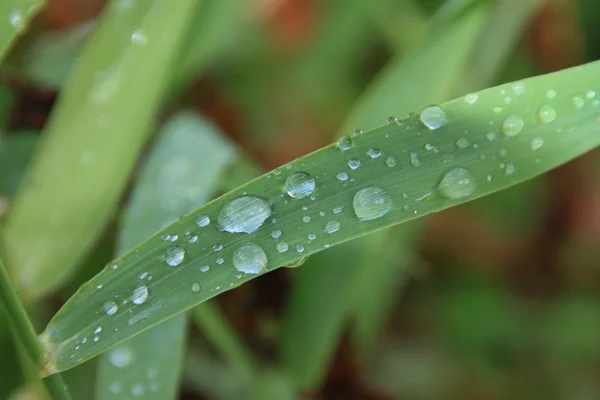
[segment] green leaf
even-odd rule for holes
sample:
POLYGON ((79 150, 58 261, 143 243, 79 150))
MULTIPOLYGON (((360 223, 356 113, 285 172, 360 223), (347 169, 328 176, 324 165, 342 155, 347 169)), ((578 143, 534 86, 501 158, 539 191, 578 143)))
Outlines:
POLYGON ((171 78, 171 71, 181 43, 198 1, 184 0, 175 3, 159 1, 147 2, 112 2, 99 23, 98 29, 88 42, 63 91, 27 175, 27 184, 21 188, 7 221, 3 234, 8 267, 24 298, 35 299, 63 283, 99 235, 114 209, 126 183, 137 156, 150 130, 162 94, 171 78))
POLYGON ((70 368, 132 336, 218 294, 282 265, 290 265, 305 257, 356 237, 478 198, 539 175, 597 146, 600 142, 597 132, 600 110, 594 84, 600 76, 600 62, 496 87, 425 110, 420 113, 343 140, 300 158, 210 202, 198 210, 183 217, 118 259, 81 288, 54 317, 41 336, 47 357, 46 374, 70 368), (129 301, 111 316, 105 312, 105 305, 116 295, 129 301), (100 325, 106 333, 100 340, 81 342, 100 325), (154 279, 141 289, 138 275, 146 271, 154 279), (299 172, 314 178, 315 187, 311 195, 311 181, 299 172), (340 173, 348 174, 348 180, 339 180, 340 173), (178 235, 177 241, 165 240, 168 236, 178 235), (339 206, 344 208, 334 215, 331 210, 339 206), (192 291, 195 282, 203 290, 192 291))
POLYGON ((34 148, 38 141, 39 135, 34 133, 20 133, 13 136, 0 136, 0 172, 0 198, 10 198, 16 193, 26 169, 28 163, 32 156, 34 148))
MULTIPOLYGON (((191 112, 181 112, 165 125, 160 136, 137 181, 123 220, 119 241, 119 253, 124 253, 156 231, 172 222, 182 215, 198 207, 210 199, 218 186, 221 173, 235 155, 232 145, 220 137, 214 127, 191 112)), ((185 343, 187 320, 185 314, 181 314, 112 349, 101 358, 97 386, 98 400, 128 398, 132 395, 143 395, 145 399, 172 399, 176 397, 185 343)), ((152 283, 152 272, 138 275, 138 283, 152 283)), ((113 303, 117 308, 129 299, 114 298, 113 303)), ((164 293, 163 298, 168 298, 170 293, 164 293)), ((99 333, 96 337, 101 338, 103 334, 99 333)))
POLYGON ((28 23, 37 13, 46 2, 43 0, 3 0, 0 4, 0 15, 2 19, 2 23, 0 23, 0 61, 2 61, 12 43, 26 28, 28 23))

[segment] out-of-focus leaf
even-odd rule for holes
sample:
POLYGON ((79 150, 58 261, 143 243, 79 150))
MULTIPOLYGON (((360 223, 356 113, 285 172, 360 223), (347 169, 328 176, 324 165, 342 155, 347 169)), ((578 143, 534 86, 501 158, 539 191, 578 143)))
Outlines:
POLYGON ((539 175, 599 145, 600 138, 597 134, 600 100, 595 99, 598 88, 591 85, 600 76, 600 61, 551 74, 499 86, 422 110, 420 114, 389 123, 359 135, 349 137, 291 162, 224 195, 176 221, 112 263, 80 289, 57 313, 40 336, 47 357, 44 375, 70 368, 141 332, 218 294, 283 265, 293 265, 310 255, 354 238, 488 195, 539 175), (112 315, 106 313, 105 306, 115 295, 130 300, 112 315), (107 334, 96 342, 83 339, 93 334, 99 324, 107 334), (139 283, 138 275, 146 271, 153 276, 152 282, 139 283), (513 100, 507 105, 503 100, 508 94, 513 100))
POLYGON ((45 4, 45 0, 3 0, 0 4, 0 33, 0 61, 3 60, 7 50, 15 38, 26 29, 27 25, 30 21, 37 13, 40 8, 45 4))
MULTIPOLYGON (((124 253, 153 233, 176 220, 180 215, 190 212, 210 199, 218 186, 222 170, 228 165, 235 154, 233 147, 218 134, 213 126, 191 112, 182 112, 164 126, 160 137, 140 174, 122 222, 118 253, 124 253)), ((185 314, 181 314, 112 349, 101 358, 97 386, 98 400, 111 399, 126 399, 132 396, 142 396, 146 399, 166 400, 175 398, 183 359, 187 321, 185 314)), ((138 277, 140 283, 152 281, 153 277, 151 273, 142 274, 138 277)), ((116 298, 112 301, 116 307, 129 300, 116 298)), ((207 308, 211 308, 211 304, 203 304, 207 308)))
MULTIPOLYGON (((296 283, 291 296, 291 310, 285 315, 282 345, 283 362, 301 388, 314 388, 320 384, 323 372, 333 353, 345 319, 353 311, 358 311, 357 338, 364 352, 380 329, 385 314, 392 304, 392 293, 388 289, 393 289, 400 270, 393 258, 379 255, 372 260, 366 259, 372 256, 370 237, 353 241, 353 255, 348 261, 326 265, 314 256, 299 272, 301 278, 296 283), (302 302, 310 296, 328 298, 329 305, 325 308, 320 302, 302 302), (366 301, 360 305, 361 297, 347 298, 349 293, 368 293, 366 301), (381 277, 388 275, 390 286, 380 288, 381 277), (307 332, 298 329, 299 326, 311 327, 307 332), (373 269, 379 269, 374 273, 366 273, 373 269)), ((402 60, 396 59, 382 71, 358 102, 346 123, 344 131, 349 132, 351 127, 368 126, 398 112, 405 112, 422 107, 429 101, 442 101, 449 96, 456 78, 470 51, 485 16, 480 9, 475 11, 456 24, 421 46, 402 60), (446 65, 454 65, 447 74, 440 74, 437 65, 443 60, 446 65), (423 88, 417 94, 414 88, 419 85, 423 88), (376 113, 380 118, 372 119, 376 113)), ((407 246, 411 235, 409 226, 402 226, 396 230, 375 233, 374 243, 395 243, 389 251, 407 246)), ((348 250, 348 245, 331 250, 331 259, 344 258, 348 250)))
POLYGON ((11 198, 17 191, 27 167, 28 163, 32 156, 35 147, 38 141, 39 135, 35 133, 20 133, 9 136, 4 136, 0 135, 0 198, 11 198))
POLYGON ((28 172, 26 185, 22 186, 9 215, 3 234, 7 265, 24 298, 35 299, 62 284, 102 231, 115 206, 152 124, 160 99, 172 77, 171 73, 180 45, 197 4, 198 0, 183 0, 175 2, 112 2, 99 23, 99 27, 87 43, 82 55, 70 75, 28 172))

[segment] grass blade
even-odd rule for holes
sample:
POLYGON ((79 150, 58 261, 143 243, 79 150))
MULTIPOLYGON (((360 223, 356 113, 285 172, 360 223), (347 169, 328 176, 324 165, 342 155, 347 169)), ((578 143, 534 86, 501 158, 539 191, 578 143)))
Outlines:
POLYGON ((170 71, 198 0, 184 0, 173 3, 161 1, 128 3, 132 7, 124 7, 122 2, 112 2, 103 17, 98 29, 87 44, 79 62, 74 67, 28 172, 26 185, 21 188, 7 221, 3 234, 9 269, 24 298, 37 298, 61 284, 101 232, 116 204, 150 128, 162 94, 171 77, 170 71))
POLYGON ((200 209, 181 218, 120 258, 80 288, 55 316, 41 336, 48 357, 45 373, 49 374, 72 367, 126 339, 222 292, 282 265, 290 265, 309 255, 359 236, 469 201, 508 187, 545 172, 597 146, 600 142, 597 132, 600 101, 595 99, 597 87, 589 85, 600 77, 600 63, 595 63, 488 89, 466 98, 460 98, 377 128, 318 150, 271 172, 209 203, 200 209), (112 315, 107 315, 103 306, 115 296, 132 300, 112 315), (83 339, 92 335, 98 324, 108 333, 101 340, 82 343, 83 339), (138 275, 150 271, 154 277, 144 290, 139 290, 138 275), (311 186, 301 172, 315 179, 313 195, 303 196, 311 186), (173 293, 168 302, 153 293, 173 293), (185 234, 188 230, 198 237, 190 244, 185 234), (333 216, 330 210, 339 205, 345 208, 333 216), (200 282, 203 290, 194 292, 191 285, 200 282), (165 240, 166 235, 178 235, 178 241, 165 240), (337 173, 347 173, 350 179, 340 180, 337 173))
MULTIPOLYGON (((219 136, 211 125, 191 112, 182 112, 166 124, 162 134, 140 175, 124 218, 119 243, 119 252, 123 253, 132 248, 146 237, 209 200, 218 185, 220 173, 235 155, 233 147, 219 136)), ((181 314, 115 347, 101 358, 97 386, 98 400, 126 398, 143 395, 145 399, 158 399, 163 400, 175 398, 183 360, 187 322, 186 314, 181 314)), ((138 282, 151 281, 152 272, 139 276, 138 282)), ((115 307, 121 299, 113 299, 115 307)), ((213 309, 206 304, 209 312, 213 309)), ((162 296, 166 299, 169 295, 162 296)))
MULTIPOLYGON (((368 259, 372 254, 372 243, 382 243, 394 242, 396 247, 411 234, 407 225, 398 230, 378 232, 375 237, 356 241, 350 246, 341 246, 332 250, 333 254, 311 258, 299 273, 299 278, 292 291, 290 308, 285 315, 282 343, 282 357, 287 370, 291 372, 298 385, 303 388, 314 388, 320 385, 323 378, 322 373, 333 354, 344 324, 350 316, 355 316, 359 344, 363 351, 369 347, 368 339, 375 337, 383 322, 383 316, 391 305, 393 276, 397 276, 400 269, 390 255, 379 255, 375 263, 368 259), (349 293, 367 293, 368 300, 356 305, 349 293), (380 275, 387 275, 389 284, 382 287, 378 286, 380 275), (344 260, 351 246, 353 255, 344 262, 335 262, 336 257, 344 260), (308 298, 328 299, 328 307, 323 306, 321 301, 307 301, 308 298), (307 331, 299 328, 303 326, 311 328, 307 331), (387 307, 382 303, 387 299, 387 307), (368 309, 376 304, 375 309, 368 309)), ((388 116, 400 111, 408 112, 426 105, 426 101, 442 101, 448 98, 476 39, 486 15, 479 8, 430 39, 412 53, 401 58, 397 57, 377 76, 344 125, 347 133, 353 127, 368 126, 376 122, 372 118, 371 110, 376 109, 381 121, 388 116), (448 74, 439 74, 437 66, 441 62, 454 65, 448 74), (415 82, 432 82, 420 90, 418 96, 412 90, 415 82)), ((389 251, 396 254, 392 246, 389 251)))
POLYGON ((3 22, 0 25, 0 61, 2 61, 12 43, 26 28, 27 23, 33 18, 45 3, 45 0, 5 0, 0 5, 0 13, 3 22))

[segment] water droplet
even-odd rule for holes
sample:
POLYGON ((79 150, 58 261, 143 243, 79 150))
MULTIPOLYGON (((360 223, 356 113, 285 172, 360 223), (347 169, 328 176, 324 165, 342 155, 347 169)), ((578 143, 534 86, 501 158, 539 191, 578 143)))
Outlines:
POLYGON ((410 162, 413 167, 419 167, 421 164, 417 153, 413 152, 411 153, 410 154, 410 162))
POLYGON ((593 90, 588 90, 585 94, 586 99, 589 100, 593 99, 596 95, 596 92, 593 90))
POLYGON ((556 97, 557 96, 557 92, 555 90, 551 89, 548 89, 546 93, 547 98, 551 99, 556 97))
POLYGON ((493 175, 489 174, 491 175, 488 175, 486 179, 487 179, 487 182, 491 182, 493 179, 493 175))
POLYGON ((464 138, 459 138, 456 142, 456 146, 459 148, 466 148, 470 146, 470 143, 468 139, 464 138))
POLYGON ((213 245, 213 249, 215 252, 219 252, 223 249, 223 245, 220 243, 215 243, 217 244, 213 245))
POLYGON ((508 176, 513 174, 516 170, 516 165, 512 162, 508 162, 505 167, 505 176, 508 176))
POLYGON ((395 157, 391 156, 387 156, 389 157, 386 157, 385 162, 386 166, 391 167, 397 166, 396 165, 396 161, 395 157))
POLYGON ((367 153, 370 158, 375 159, 379 158, 381 155, 381 150, 377 148, 372 148, 368 150, 367 153))
POLYGON ((375 220, 385 215, 390 209, 392 204, 392 200, 389 194, 379 187, 369 187, 362 189, 355 194, 353 202, 354 211, 359 220, 364 221, 375 220))
POLYGON ((114 315, 118 310, 118 306, 115 302, 111 301, 108 301, 104 303, 103 308, 104 312, 108 315, 114 315))
POLYGON ((349 136, 343 135, 345 136, 340 137, 337 143, 337 146, 340 150, 345 151, 349 150, 352 146, 352 140, 349 136))
POLYGON ((313 233, 309 233, 307 237, 308 237, 308 240, 313 241, 311 240, 315 240, 317 236, 315 236, 317 235, 313 233))
POLYGON ((344 207, 343 205, 338 205, 340 206, 335 206, 332 211, 333 211, 334 214, 338 214, 342 212, 344 207))
POLYGON ((137 30, 135 31, 134 31, 131 37, 132 43, 139 46, 143 46, 142 47, 147 45, 148 41, 146 34, 143 30, 137 30))
POLYGON ((259 197, 251 196, 242 196, 231 201, 223 207, 218 218, 218 224, 222 230, 232 233, 251 233, 257 230, 272 213, 270 204, 265 200, 259 197))
POLYGON ((100 326, 98 326, 94 331, 93 333, 96 334, 98 334, 102 332, 102 327, 100 326))
POLYGON ((195 282, 191 285, 191 288, 192 292, 197 293, 201 291, 201 285, 199 283, 195 282))
POLYGON ((205 227, 209 225, 210 223, 210 219, 207 215, 203 214, 199 216, 197 220, 197 225, 200 227, 205 227))
POLYGON ((180 247, 176 246, 171 246, 173 247, 168 248, 165 254, 165 260, 168 265, 175 267, 180 265, 183 261, 186 253, 184 249, 180 247))
POLYGON ((476 93, 469 93, 471 94, 467 94, 464 98, 465 102, 472 105, 473 104, 478 100, 478 94, 476 93))
POLYGON ((338 172, 336 176, 336 178, 340 181, 346 181, 349 177, 347 173, 345 172, 338 172))
POLYGON ((535 151, 536 150, 538 150, 542 148, 544 144, 544 140, 542 138, 538 137, 536 138, 534 138, 531 142, 531 149, 535 151))
POLYGON ((148 296, 148 290, 147 286, 143 285, 141 285, 136 287, 133 291, 132 298, 132 302, 137 305, 141 305, 142 304, 147 300, 148 296))
POLYGON ((189 238, 188 243, 192 244, 197 242, 198 238, 198 236, 197 235, 193 235, 189 238))
POLYGON ((347 163, 348 167, 354 170, 360 167, 360 162, 358 159, 354 158, 350 158, 347 163))
POLYGON ((133 362, 134 356, 133 352, 129 346, 125 345, 121 345, 109 350, 109 360, 112 365, 118 368, 125 368, 133 362))
POLYGON ((516 114, 512 114, 507 117, 504 121, 502 127, 502 131, 505 135, 510 137, 518 135, 522 131, 524 126, 524 122, 522 118, 516 114))
POLYGON ((518 96, 520 96, 524 94, 525 92, 525 86, 524 82, 520 81, 518 81, 511 84, 511 87, 514 93, 518 96))
POLYGON ((584 97, 577 95, 572 98, 574 104, 577 109, 581 109, 584 107, 585 103, 584 97))
POLYGON ((420 120, 428 129, 432 130, 436 130, 443 126, 446 121, 446 115, 442 108, 438 106, 431 106, 426 108, 421 112, 419 116, 420 120))
POLYGON ((548 104, 543 104, 540 108, 538 112, 538 117, 540 121, 545 123, 549 123, 553 122, 556 118, 557 115, 555 110, 554 107, 548 104))
POLYGON ((267 255, 261 247, 253 243, 246 243, 236 249, 233 254, 233 264, 237 271, 249 274, 257 274, 262 272, 266 272, 267 262, 267 255))
POLYGON ((446 173, 438 185, 438 189, 442 195, 448 198, 456 199, 466 197, 472 194, 476 187, 476 183, 475 178, 469 170, 462 168, 454 168, 446 173))
POLYGON ((209 265, 205 265, 201 267, 200 270, 202 272, 208 272, 210 270, 210 266, 209 265))
POLYGON ((302 245, 301 243, 296 245, 296 250, 299 254, 300 253, 304 252, 305 249, 303 243, 302 245))
POLYGON ((309 196, 313 193, 315 186, 315 181, 313 177, 306 173, 302 172, 298 172, 288 177, 285 183, 285 189, 289 196, 293 198, 299 199, 304 198, 309 196))
POLYGON ((289 245, 284 241, 280 241, 282 242, 277 243, 276 248, 279 253, 284 253, 288 251, 289 249, 289 245))
POLYGON ((495 140, 497 135, 495 135, 497 134, 493 132, 489 132, 486 134, 486 138, 490 141, 494 141, 495 140))
POLYGON ((310 216, 306 215, 304 216, 303 217, 303 222, 307 223, 310 222, 311 219, 310 216))
POLYGON ((426 143, 424 147, 427 151, 431 151, 435 149, 435 146, 429 143, 426 143))
POLYGON ((337 232, 340 228, 341 224, 337 221, 329 221, 328 223, 327 221, 325 228, 325 232, 329 234, 337 232))
POLYGON ((15 8, 10 12, 9 17, 9 21, 12 26, 17 29, 23 28, 24 24, 24 18, 20 10, 15 8))
POLYGON ((224 263, 224 259, 222 257, 218 257, 220 258, 217 258, 215 262, 219 265, 223 264, 224 263))
POLYGON ((356 136, 361 134, 364 132, 360 129, 356 129, 353 133, 355 137, 356 136))
POLYGON ((281 230, 275 230, 271 232, 271 234, 272 238, 276 239, 280 237, 282 233, 281 230))
POLYGON ((508 154, 508 152, 505 148, 501 148, 498 153, 501 158, 505 158, 508 154))

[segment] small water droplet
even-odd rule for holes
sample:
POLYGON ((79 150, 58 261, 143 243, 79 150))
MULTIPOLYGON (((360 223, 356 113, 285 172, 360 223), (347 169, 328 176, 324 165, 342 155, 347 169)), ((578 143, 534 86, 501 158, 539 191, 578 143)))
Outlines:
POLYGON ((448 198, 456 199, 466 197, 472 194, 476 187, 476 182, 472 172, 464 168, 454 168, 446 173, 438 185, 438 189, 442 195, 448 198))
POLYGON ((267 270, 267 255, 261 247, 253 243, 246 243, 236 249, 233 254, 233 264, 237 271, 248 274, 258 274, 267 270))
POLYGON ((302 245, 301 243, 296 245, 296 250, 299 254, 300 253, 304 252, 305 248, 303 244, 302 245))
POLYGON ((443 126, 446 121, 446 115, 442 108, 438 106, 430 106, 421 111, 419 116, 420 120, 428 129, 433 130, 438 129, 443 126))
POLYGON ((136 287, 133 291, 132 298, 132 302, 137 305, 141 305, 142 304, 147 300, 148 296, 149 295, 147 286, 143 285, 141 285, 136 287))
POLYGON ((131 364, 134 360, 134 356, 133 352, 129 346, 125 345, 120 345, 110 350, 108 355, 110 363, 114 366, 118 368, 124 368, 131 364))
POLYGON ((553 122, 556 118, 557 115, 555 110, 554 107, 548 104, 543 104, 540 108, 538 112, 538 117, 540 121, 545 123, 549 123, 553 122))
POLYGON ((289 196, 293 198, 299 199, 304 198, 310 196, 313 192, 315 188, 315 181, 313 177, 306 173, 302 172, 298 172, 288 177, 285 183, 285 189, 289 196))
POLYGON ((186 253, 184 249, 178 246, 173 246, 168 248, 165 254, 165 260, 167 264, 173 267, 179 266, 183 261, 185 257, 186 253))
POLYGON ((370 158, 375 159, 379 158, 381 155, 381 150, 377 148, 372 148, 368 150, 367 153, 370 158))
POLYGON ((516 81, 518 82, 513 82, 511 85, 511 87, 513 91, 518 97, 524 94, 525 92, 525 86, 524 82, 520 81, 516 81))
POLYGON ((208 216, 208 215, 203 214, 199 216, 197 220, 197 225, 200 227, 205 227, 209 225, 210 223, 210 219, 208 216))
POLYGON ((396 161, 395 157, 391 156, 387 156, 389 157, 386 157, 385 162, 386 166, 391 167, 397 166, 396 165, 396 161))
POLYGON ((424 147, 427 151, 431 151, 435 149, 435 146, 429 143, 426 143, 424 147))
POLYGON ((23 28, 24 24, 24 18, 21 11, 20 10, 15 8, 10 12, 9 17, 9 21, 12 26, 17 29, 23 28))
POLYGON ((148 276, 148 272, 142 272, 144 273, 140 273, 138 276, 139 279, 144 279, 148 276))
POLYGON ((215 252, 219 252, 223 249, 223 245, 220 243, 215 243, 217 244, 213 245, 213 249, 215 252))
POLYGON ((115 302, 111 301, 108 301, 104 303, 103 308, 104 312, 108 315, 114 315, 118 310, 118 306, 115 302))
POLYGON ((582 109, 585 105, 585 101, 583 97, 579 95, 577 95, 572 98, 573 103, 577 109, 582 109))
POLYGON ((544 144, 544 140, 540 137, 536 137, 538 138, 534 138, 531 142, 531 149, 535 151, 536 150, 538 150, 542 148, 544 144))
POLYGON ((349 150, 352 146, 352 140, 349 136, 343 135, 345 136, 340 137, 337 143, 337 146, 340 150, 345 151, 349 150))
POLYGON ((547 98, 551 99, 556 97, 557 95, 557 94, 556 90, 552 89, 548 89, 546 93, 547 98))
POLYGON ((522 118, 515 114, 510 114, 504 121, 502 126, 502 130, 503 134, 510 137, 518 135, 522 131, 524 126, 524 122, 522 118))
POLYGON ((463 137, 461 137, 455 143, 458 148, 466 148, 470 146, 470 141, 467 139, 463 137))
POLYGON ((310 222, 311 219, 310 216, 306 215, 304 216, 303 217, 303 222, 307 223, 310 222))
POLYGON ((487 182, 491 182, 493 179, 493 175, 489 174, 491 175, 488 175, 486 179, 487 179, 487 182))
POLYGON ((508 152, 505 148, 501 148, 498 153, 501 158, 505 158, 508 154, 508 152))
POLYGON ((143 30, 138 30, 134 31, 131 37, 131 40, 133 44, 143 47, 147 45, 148 41, 146 34, 143 30))
POLYGON ((471 94, 467 94, 464 98, 465 102, 472 105, 473 104, 478 100, 478 94, 476 93, 469 93, 471 94))
POLYGON ((98 334, 102 332, 102 327, 100 326, 98 326, 94 331, 93 333, 96 334, 98 334))
POLYGON ((198 237, 197 235, 193 235, 189 238, 188 243, 192 244, 197 242, 198 241, 198 237))
POLYGON ((348 167, 354 170, 360 167, 360 162, 358 159, 354 158, 350 158, 347 163, 348 167))
POLYGON ((596 95, 596 92, 593 90, 588 90, 585 94, 586 99, 589 100, 593 99, 596 95))
POLYGON ((413 167, 419 167, 421 164, 417 153, 413 152, 411 153, 410 154, 410 162, 413 167))
POLYGON ((508 162, 505 167, 505 176, 508 176, 513 174, 516 170, 516 165, 512 162, 508 162))
POLYGON ((355 137, 356 136, 361 134, 364 132, 360 129, 356 129, 353 133, 355 137))
POLYGON ((494 141, 495 140, 497 135, 495 135, 497 134, 493 132, 489 132, 486 134, 486 138, 490 141, 494 141))
POLYGON ((208 272, 210 270, 210 266, 209 265, 205 265, 201 267, 200 270, 202 272, 208 272))
POLYGON ((233 233, 251 233, 257 230, 272 213, 271 206, 265 199, 254 196, 241 196, 231 201, 223 207, 218 218, 218 223, 221 230, 233 233))
POLYGON ((316 234, 312 233, 309 233, 307 237, 308 237, 308 240, 312 241, 316 239, 316 234))
POLYGON ((224 259, 222 257, 218 257, 220 258, 217 258, 215 262, 219 265, 223 264, 224 263, 224 259))
POLYGON ((192 292, 197 293, 201 291, 201 287, 199 283, 195 282, 191 285, 191 288, 192 292))
POLYGON ((359 190, 355 195, 353 201, 354 212, 360 221, 366 221, 378 219, 385 215, 390 209, 392 204, 392 200, 389 194, 379 187, 369 187, 359 190))
POLYGON ((344 207, 343 205, 338 205, 340 206, 335 206, 332 211, 333 211, 334 214, 338 214, 342 212, 344 207))
POLYGON ((272 238, 276 239, 280 237, 282 233, 281 230, 275 230, 271 232, 271 234, 272 238))
POLYGON ((277 243, 276 248, 279 253, 284 253, 288 251, 289 249, 289 245, 284 241, 280 241, 282 242, 277 243))
POLYGON ((349 177, 347 173, 345 172, 338 172, 336 176, 336 178, 340 181, 346 181, 349 177))
POLYGON ((329 234, 337 232, 340 228, 341 224, 337 221, 329 221, 328 223, 327 221, 325 228, 325 232, 329 234))

